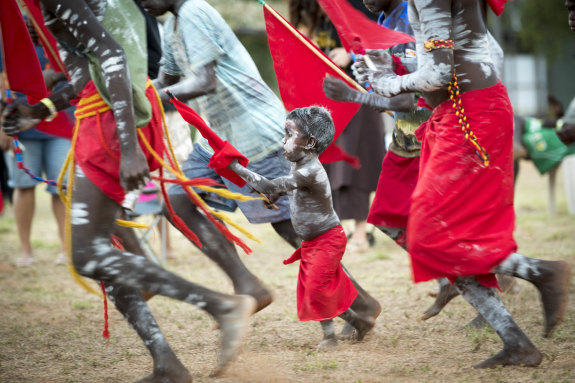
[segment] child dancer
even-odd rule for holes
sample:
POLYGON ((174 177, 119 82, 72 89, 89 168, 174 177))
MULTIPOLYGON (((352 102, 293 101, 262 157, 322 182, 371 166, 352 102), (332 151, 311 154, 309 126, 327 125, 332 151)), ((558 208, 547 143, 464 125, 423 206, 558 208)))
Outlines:
POLYGON ((313 320, 320 321, 325 336, 318 346, 319 351, 337 347, 337 339, 334 332, 333 318, 339 316, 354 327, 356 340, 361 340, 364 336, 375 324, 373 319, 362 318, 350 308, 357 296, 357 291, 343 270, 340 262, 344 253, 347 239, 338 217, 333 208, 329 182, 325 171, 318 157, 334 139, 334 125, 330 114, 325 108, 314 106, 292 110, 286 118, 283 143, 284 155, 292 163, 290 173, 286 176, 270 180, 245 168, 236 161, 228 166, 256 190, 266 195, 271 202, 283 195, 288 195, 290 203, 291 219, 296 232, 303 240, 302 245, 284 264, 300 260, 297 294, 298 316, 301 321, 313 320))

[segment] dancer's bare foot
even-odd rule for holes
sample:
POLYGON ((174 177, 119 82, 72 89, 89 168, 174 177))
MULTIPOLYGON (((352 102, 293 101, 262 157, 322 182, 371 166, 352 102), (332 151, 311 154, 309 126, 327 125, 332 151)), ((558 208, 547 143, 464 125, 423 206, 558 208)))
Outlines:
POLYGON ((221 314, 214 316, 221 331, 220 342, 220 348, 218 364, 211 376, 217 376, 223 371, 225 367, 236 355, 247 330, 249 322, 249 318, 255 311, 257 307, 257 302, 253 297, 246 295, 238 295, 234 297, 237 301, 229 310, 221 314))
POLYGON ((448 302, 460 294, 457 291, 454 286, 449 283, 444 283, 440 285, 440 288, 434 303, 426 310, 420 318, 420 320, 426 320, 440 313, 442 309, 446 306, 448 302))
POLYGON ((548 337, 557 324, 563 319, 566 310, 568 299, 569 284, 571 276, 571 272, 570 265, 564 261, 541 261, 540 267, 543 271, 540 276, 535 277, 533 282, 539 291, 543 305, 545 321, 544 337, 548 337))
POLYGON ((474 368, 481 369, 494 368, 498 366, 517 365, 515 366, 535 367, 541 364, 542 356, 539 350, 529 341, 530 345, 523 347, 510 348, 505 348, 491 358, 489 358, 482 362, 473 366, 474 368))
POLYGON ((346 321, 342 330, 337 336, 337 340, 348 341, 361 341, 370 330, 375 326, 376 320, 382 311, 381 305, 377 301, 371 306, 367 314, 364 312, 355 311, 357 316, 354 320, 358 322, 357 326, 361 329, 356 329, 355 324, 349 323, 353 320, 346 321))
POLYGON ((319 351, 329 351, 334 349, 338 347, 338 342, 336 338, 334 337, 328 337, 330 338, 325 338, 318 344, 317 349, 319 351))
POLYGON ((182 364, 177 361, 178 363, 171 365, 165 368, 159 369, 155 369, 154 373, 151 374, 136 382, 137 383, 192 383, 192 378, 189 372, 182 364))
POLYGON ((354 333, 355 329, 354 328, 350 323, 346 322, 345 321, 344 327, 343 327, 341 332, 337 335, 337 339, 340 340, 345 341, 349 341, 354 339, 354 333))

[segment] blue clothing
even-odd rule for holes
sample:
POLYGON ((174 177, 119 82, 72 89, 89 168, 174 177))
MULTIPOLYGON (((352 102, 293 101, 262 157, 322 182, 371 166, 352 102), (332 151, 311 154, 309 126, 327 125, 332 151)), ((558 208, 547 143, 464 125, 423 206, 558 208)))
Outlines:
MULTIPOLYGON (((388 15, 381 13, 378 23, 383 26, 392 30, 405 33, 414 36, 414 33, 409 23, 408 14, 408 1, 403 1, 388 15)), ((415 42, 405 44, 401 44, 390 48, 390 53, 398 56, 399 57, 406 57, 411 50, 415 55, 415 42)))
MULTIPOLYGON (((24 166, 37 176, 45 175, 46 180, 57 181, 59 175, 66 158, 71 145, 70 140, 62 138, 46 135, 47 138, 41 139, 27 139, 19 137, 19 141, 24 150, 22 155, 24 166)), ((16 189, 30 188, 41 182, 32 178, 25 172, 17 167, 17 162, 14 155, 11 151, 4 152, 4 156, 9 172, 9 186, 16 189)), ((52 194, 57 194, 57 187, 53 185, 47 185, 47 191, 52 194)))
MULTIPOLYGON (((230 199, 224 199, 212 193, 207 193, 200 190, 196 190, 211 207, 233 213, 238 206, 250 223, 256 223, 279 222, 290 219, 289 201, 287 196, 282 196, 275 203, 279 210, 267 209, 261 200, 242 202, 230 199)), ((207 166, 211 155, 197 142, 190 156, 182 165, 182 171, 188 179, 199 178, 209 178, 225 185, 228 190, 254 197, 260 196, 247 184, 242 188, 220 176, 211 168, 207 166)), ((283 155, 283 149, 268 154, 265 158, 257 162, 250 162, 247 167, 250 170, 263 175, 270 179, 281 177, 289 173, 290 169, 290 163, 283 155)), ((173 185, 169 190, 169 195, 186 193, 180 185, 173 185)))
MULTIPOLYGON (((196 70, 215 61, 217 82, 215 92, 194 99, 199 111, 209 125, 222 139, 227 140, 251 161, 258 161, 281 148, 284 134, 285 110, 280 100, 266 84, 261 77, 250 55, 218 12, 203 0, 187 0, 178 11, 177 22, 175 16, 169 17, 164 26, 163 55, 161 62, 162 70, 172 76, 193 77, 196 70)), ((202 141, 202 145, 207 151, 212 152, 206 141, 202 141)))

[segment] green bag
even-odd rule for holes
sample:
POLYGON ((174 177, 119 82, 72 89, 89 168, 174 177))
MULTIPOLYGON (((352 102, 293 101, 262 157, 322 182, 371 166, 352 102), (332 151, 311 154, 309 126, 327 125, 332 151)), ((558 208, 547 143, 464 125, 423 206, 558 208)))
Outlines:
POLYGON ((525 132, 523 136, 523 141, 530 156, 540 174, 544 174, 559 164, 566 155, 575 153, 575 144, 567 146, 560 141, 555 132, 556 127, 546 127, 542 126, 542 120, 537 118, 527 117, 525 120, 525 132))

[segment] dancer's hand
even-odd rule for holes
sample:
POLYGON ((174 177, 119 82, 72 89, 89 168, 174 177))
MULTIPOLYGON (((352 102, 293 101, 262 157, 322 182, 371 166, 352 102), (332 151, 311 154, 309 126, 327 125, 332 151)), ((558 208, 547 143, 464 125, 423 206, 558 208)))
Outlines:
POLYGON ((346 68, 351 62, 352 61, 350 56, 344 48, 340 47, 339 48, 335 48, 330 51, 329 53, 329 57, 338 67, 342 68, 346 68))
POLYGON ((33 105, 31 105, 22 100, 16 100, 5 108, 3 112, 3 129, 6 134, 10 136, 14 136, 21 132, 33 128, 44 119, 45 106, 40 103, 33 105))
POLYGON ((330 76, 325 76, 323 83, 323 90, 325 95, 329 98, 338 101, 351 101, 353 91, 343 80, 330 76))
POLYGON ((121 185, 127 193, 128 192, 141 189, 149 182, 150 178, 149 169, 146 158, 138 144, 131 150, 122 150, 120 167, 119 172, 121 185))
MULTIPOLYGON (((381 71, 387 73, 394 73, 394 65, 393 60, 390 54, 386 50, 376 49, 372 50, 366 50, 366 54, 369 59, 375 66, 376 70, 381 71)), ((364 55, 363 60, 368 60, 364 55)))

